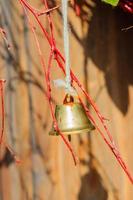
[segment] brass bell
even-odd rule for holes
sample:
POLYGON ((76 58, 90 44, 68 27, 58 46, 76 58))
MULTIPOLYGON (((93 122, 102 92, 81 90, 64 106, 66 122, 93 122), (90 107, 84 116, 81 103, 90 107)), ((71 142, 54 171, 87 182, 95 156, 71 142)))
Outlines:
MULTIPOLYGON (((68 135, 79 134, 84 132, 88 132, 95 129, 95 128, 91 123, 87 116, 83 107, 81 104, 81 103, 74 102, 74 100, 73 96, 67 94, 64 100, 63 105, 56 105, 55 112, 55 117, 57 121, 58 125, 59 128, 64 135, 68 135)), ((59 135, 59 134, 53 127, 49 134, 52 135, 59 135)))

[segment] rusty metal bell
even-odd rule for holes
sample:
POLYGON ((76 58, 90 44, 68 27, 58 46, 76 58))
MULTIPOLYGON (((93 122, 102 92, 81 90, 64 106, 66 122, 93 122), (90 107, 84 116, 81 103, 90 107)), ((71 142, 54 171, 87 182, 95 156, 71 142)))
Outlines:
MULTIPOLYGON (((87 116, 83 107, 81 104, 81 103, 74 102, 74 98, 70 95, 67 94, 64 100, 63 105, 56 105, 55 112, 55 117, 57 121, 58 125, 59 128, 61 132, 65 135, 69 135, 78 134, 86 132, 88 132, 95 129, 95 128, 91 123, 87 116)), ((53 127, 49 134, 52 135, 59 135, 59 134, 53 127)))

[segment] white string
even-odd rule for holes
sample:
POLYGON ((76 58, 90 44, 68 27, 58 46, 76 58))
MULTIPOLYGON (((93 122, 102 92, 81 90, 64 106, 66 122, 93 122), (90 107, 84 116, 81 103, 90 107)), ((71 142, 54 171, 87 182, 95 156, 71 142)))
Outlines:
POLYGON ((69 93, 70 92, 71 84, 70 68, 69 57, 69 37, 68 22, 68 0, 62 0, 62 8, 63 24, 64 40, 64 49, 66 64, 65 62, 66 70, 66 89, 69 93))
POLYGON ((75 89, 71 86, 69 89, 69 92, 66 88, 66 81, 65 81, 61 79, 55 79, 57 80, 53 80, 54 86, 58 88, 65 88, 66 92, 67 93, 68 93, 73 96, 77 96, 77 93, 75 89))

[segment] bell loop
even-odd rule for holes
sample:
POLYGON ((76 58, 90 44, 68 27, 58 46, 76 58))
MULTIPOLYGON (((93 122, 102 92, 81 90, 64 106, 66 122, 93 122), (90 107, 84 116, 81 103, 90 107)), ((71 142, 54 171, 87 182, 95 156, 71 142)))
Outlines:
POLYGON ((68 94, 67 93, 63 102, 63 104, 75 103, 74 102, 74 97, 72 95, 68 94))

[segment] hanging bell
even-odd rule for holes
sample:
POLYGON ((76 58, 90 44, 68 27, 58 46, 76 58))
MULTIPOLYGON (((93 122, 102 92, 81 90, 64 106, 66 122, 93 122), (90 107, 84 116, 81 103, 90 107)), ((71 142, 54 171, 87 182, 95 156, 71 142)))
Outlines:
MULTIPOLYGON (((88 132, 95 129, 95 128, 91 123, 87 116, 83 107, 81 104, 81 103, 74 102, 74 100, 73 96, 67 94, 64 100, 63 105, 56 105, 55 112, 55 117, 57 121, 58 125, 58 126, 60 130, 64 135, 68 135, 79 134, 84 132, 88 132)), ((49 134, 50 135, 59 135, 59 134, 55 129, 54 131, 54 127, 52 127, 52 129, 49 134)))

